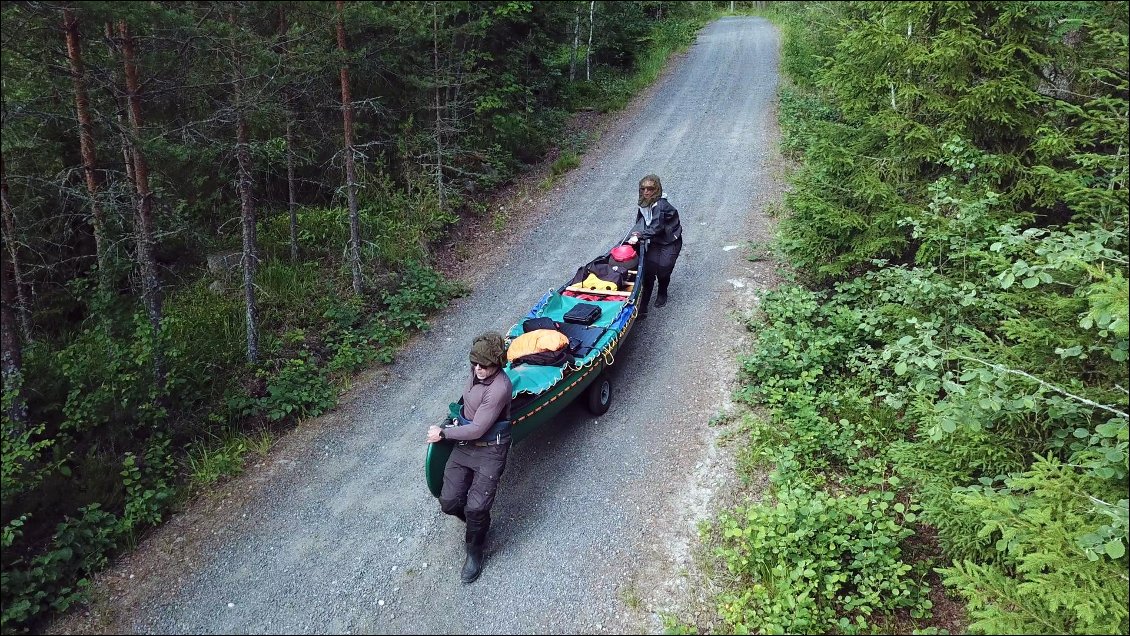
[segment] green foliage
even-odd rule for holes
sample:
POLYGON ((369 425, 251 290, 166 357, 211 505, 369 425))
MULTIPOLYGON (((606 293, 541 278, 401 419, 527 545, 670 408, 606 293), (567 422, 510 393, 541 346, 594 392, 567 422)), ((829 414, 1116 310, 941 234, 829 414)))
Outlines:
MULTIPOLYGON (((87 576, 102 569, 107 561, 107 556, 117 543, 117 520, 113 515, 101 509, 100 504, 93 504, 82 509, 80 518, 67 520, 58 524, 49 548, 35 555, 15 557, 9 564, 6 556, 2 584, 3 610, 0 616, 0 626, 6 631, 25 631, 28 624, 46 611, 63 612, 82 599, 89 582, 87 576)), ((21 533, 22 520, 5 525, 3 545, 7 553, 21 533)))
POLYGON ((159 437, 149 443, 140 466, 134 454, 127 452, 121 473, 126 499, 124 511, 119 521, 123 532, 132 537, 140 530, 159 524, 176 491, 175 481, 176 475, 175 461, 170 451, 171 439, 159 437))
MULTIPOLYGON (((930 183, 937 192, 963 190, 964 211, 951 209, 946 221, 980 230, 1017 218, 1017 214, 1054 218, 1065 204, 1078 219, 1116 220, 1125 200, 1114 201, 1114 193, 1125 186, 1126 172, 1115 148, 1125 137, 1125 61, 1111 51, 1125 51, 1125 20, 1070 5, 1052 3, 1003 8, 993 4, 937 5, 910 3, 853 3, 809 9, 799 21, 816 36, 791 28, 786 35, 805 42, 785 46, 806 50, 787 64, 803 88, 820 88, 824 106, 807 105, 808 112, 839 112, 837 120, 809 119, 792 134, 806 139, 805 164, 795 178, 799 186, 788 198, 792 214, 783 224, 786 248, 817 281, 856 273, 876 257, 903 262, 919 257, 900 220, 914 217, 929 199, 930 183), (1047 23, 1068 24, 1079 45, 1066 46, 1064 32, 1048 32, 1047 23), (1056 70, 1057 89, 1038 91, 1049 65, 1056 70), (953 139, 960 139, 957 152, 986 161, 954 162, 953 139), (988 202, 976 219, 968 218, 978 201, 988 202), (1082 92, 1057 88, 1075 79, 1082 92), (1120 78, 1104 84, 1093 79, 1099 76, 1120 78), (1026 145, 1039 149, 1035 154, 1022 151, 1026 145), (1113 48, 1100 51, 1099 41, 1113 48)), ((946 198, 933 195, 934 205, 946 205, 946 198)), ((806 92, 806 100, 818 100, 816 92, 806 92)))
MULTIPOLYGON (((821 65, 821 57, 832 48, 834 35, 832 29, 812 29, 810 15, 803 11, 777 9, 773 16, 774 22, 781 26, 782 34, 781 72, 790 80, 806 90, 814 87, 821 65)), ((782 103, 786 93, 782 91, 782 103)))
MULTIPOLYGON (((376 261, 392 265, 425 258, 427 241, 457 219, 450 210, 441 207, 433 189, 416 189, 413 195, 398 189, 388 176, 380 172, 365 172, 359 178, 358 207, 363 256, 366 262, 376 261)), ((275 215, 259 222, 260 236, 266 252, 280 260, 267 261, 260 275, 266 281, 277 279, 279 284, 270 286, 268 290, 277 290, 280 303, 286 298, 300 299, 304 291, 313 292, 320 279, 316 263, 289 264, 281 261, 289 252, 289 215, 275 215)), ((345 263, 350 234, 348 209, 344 207, 304 208, 297 213, 297 237, 300 254, 319 259, 328 259, 345 263)))
MULTIPOLYGON (((648 46, 638 47, 633 44, 616 56, 616 65, 608 68, 600 67, 592 73, 592 81, 580 82, 571 86, 570 104, 575 108, 592 107, 602 112, 611 112, 622 110, 634 95, 653 83, 659 76, 671 54, 685 50, 693 43, 698 31, 704 25, 707 15, 698 12, 703 8, 693 6, 700 3, 677 3, 686 11, 677 15, 672 19, 656 23, 650 35, 639 34, 632 38, 645 42, 648 46), (629 74, 618 72, 615 67, 626 67, 633 69, 629 74), (637 47, 643 53, 637 57, 634 52, 637 47)), ((611 23, 615 20, 632 30, 645 23, 637 18, 621 18, 627 22, 617 20, 610 14, 604 17, 611 23)), ((610 3, 604 7, 615 11, 635 11, 630 2, 610 3)))
POLYGON ((542 189, 550 189, 559 177, 580 164, 580 159, 576 152, 572 151, 566 151, 551 164, 550 169, 550 174, 541 184, 542 189))
POLYGON ((22 380, 14 378, 3 386, 2 417, 0 424, 3 429, 3 435, 0 439, 0 492, 4 493, 5 504, 14 494, 29 491, 39 484, 47 474, 59 466, 50 462, 44 461, 45 453, 55 444, 55 440, 45 436, 45 424, 29 427, 22 426, 10 420, 9 415, 11 406, 22 384, 22 380))
POLYGON ((330 302, 322 315, 324 334, 323 340, 324 356, 315 355, 315 342, 300 328, 284 334, 281 346, 299 349, 297 354, 258 369, 254 375, 266 384, 263 395, 236 394, 229 397, 228 408, 243 416, 263 415, 270 422, 321 415, 335 405, 337 396, 333 376, 358 370, 373 361, 392 362, 394 350, 416 331, 428 329, 427 315, 443 307, 449 299, 466 291, 461 284, 446 280, 432 268, 413 263, 407 263, 399 285, 392 291, 381 291, 381 309, 368 311, 360 297, 330 302))
POLYGON ((932 604, 925 596, 926 589, 914 579, 911 566, 903 561, 900 542, 914 532, 903 525, 914 520, 913 508, 896 501, 891 491, 848 496, 835 496, 799 485, 778 490, 773 503, 757 504, 721 515, 716 532, 721 536, 718 551, 736 585, 735 591, 721 593, 719 611, 728 632, 741 633, 857 633, 872 630, 876 615, 888 616, 905 607, 916 617, 925 616, 932 604))
POLYGON ((687 635, 698 634, 699 632, 695 626, 683 622, 672 616, 664 615, 662 616, 664 627, 663 634, 672 635, 687 635))
MULTIPOLYGON (((742 360, 743 398, 770 408, 764 424, 751 427, 748 460, 770 463, 774 484, 853 492, 906 488, 929 542, 940 548, 945 584, 967 601, 974 633, 1119 633, 1127 631, 1126 577, 1128 440, 1126 411, 1128 260, 1126 181, 1126 12, 1106 3, 1009 4, 825 3, 777 13, 786 26, 785 66, 793 81, 781 94, 785 146, 801 164, 788 198, 780 245, 819 292, 788 287, 765 295, 762 318, 752 323, 758 346, 742 360)), ((754 601, 773 604, 753 576, 729 592, 727 610, 739 617, 754 601)), ((761 552, 775 555, 784 541, 776 537, 761 552)), ((858 628, 840 624, 819 626, 822 631, 858 628)))
MULTIPOLYGON (((298 232, 297 236, 300 254, 341 259, 349 240, 349 224, 348 209, 339 207, 327 208, 305 207, 297 212, 298 232)), ((278 257, 289 252, 289 216, 279 214, 259 221, 258 235, 265 254, 278 257)), ((375 231, 371 217, 367 214, 362 217, 362 235, 372 236, 375 231)))
POLYGON ((425 330, 428 324, 423 320, 424 315, 444 307, 449 300, 466 292, 466 287, 457 281, 450 281, 432 268, 411 262, 406 268, 403 283, 395 292, 384 292, 381 297, 386 309, 381 317, 386 324, 425 330))
POLYGON ((1002 488, 981 485, 958 489, 957 498, 980 515, 982 523, 978 535, 995 537, 1000 562, 985 564, 963 559, 942 570, 946 584, 956 589, 969 603, 971 633, 1121 633, 1127 630, 1130 593, 1124 583, 1127 566, 1126 549, 1127 499, 1097 511, 1093 501, 1082 493, 1095 490, 1097 485, 1085 483, 1090 479, 1071 467, 1050 458, 1041 458, 1028 471, 1006 478, 1002 488))
POLYGON ((379 171, 363 173, 359 181, 362 188, 357 199, 363 226, 364 253, 370 258, 396 268, 403 263, 426 258, 428 241, 457 220, 451 209, 442 205, 433 184, 419 185, 409 192, 399 189, 389 176, 379 171))
POLYGON ((189 447, 185 461, 193 484, 197 487, 208 487, 224 478, 240 474, 243 470, 247 453, 254 453, 260 456, 264 456, 271 446, 271 439, 269 433, 262 431, 256 435, 247 436, 230 431, 218 440, 211 436, 207 439, 200 440, 189 447))
POLYGON ((170 408, 176 411, 197 409, 214 403, 222 394, 223 378, 231 377, 243 362, 246 333, 244 310, 240 299, 208 289, 209 280, 201 279, 170 294, 165 302, 162 332, 170 381, 168 396, 170 408))
POLYGON ((793 395, 811 391, 825 373, 844 364, 843 353, 849 350, 847 338, 852 334, 846 334, 827 323, 828 313, 825 309, 826 295, 795 286, 764 293, 762 304, 766 321, 764 327, 755 322, 751 326, 758 328, 758 348, 741 361, 743 372, 750 375, 753 381, 748 385, 744 397, 751 399, 755 398, 767 404, 778 405, 790 400, 793 395))
MULTIPOLYGON (((569 79, 573 18, 583 13, 577 3, 406 3, 345 3, 346 52, 326 33, 335 5, 246 4, 219 13, 204 4, 76 4, 96 157, 103 234, 92 237, 92 202, 82 182, 72 90, 55 6, 11 2, 2 7, 3 147, 6 193, 17 222, 11 241, 34 303, 33 342, 24 342, 25 391, 33 426, 3 426, 4 567, 4 631, 28 628, 71 597, 85 551, 55 549, 47 537, 69 514, 112 545, 128 545, 147 525, 159 522, 177 497, 173 467, 182 461, 200 482, 237 470, 245 449, 235 431, 284 426, 329 409, 350 374, 376 361, 389 362, 413 332, 428 328, 427 316, 462 291, 428 266, 437 239, 553 145, 564 149, 558 174, 576 161, 579 145, 559 140, 569 109, 593 106, 580 100, 597 83, 569 79), (98 44, 104 24, 122 20, 134 31, 140 82, 162 88, 141 94, 141 133, 133 141, 147 161, 156 221, 154 249, 163 306, 158 334, 139 310, 133 222, 136 188, 119 165, 121 50, 98 44), (248 121, 260 262, 256 277, 262 361, 254 368, 245 362, 246 316, 238 275, 218 286, 203 271, 204 253, 238 246, 242 240, 233 114, 238 108, 248 121), (365 290, 355 298, 350 286, 348 206, 342 181, 341 120, 339 70, 349 65, 354 103, 354 144, 365 290), (288 161, 293 156, 299 258, 291 260, 288 161), (103 289, 92 269, 97 244, 109 261, 103 289), (233 100, 234 58, 243 66, 241 102, 233 100), (167 446, 157 450, 156 432, 167 434, 167 446), (277 33, 284 16, 287 36, 277 33)), ((689 42, 705 8, 697 3, 600 3, 592 58, 594 75, 614 86, 617 100, 652 80, 674 41, 689 42)), ((106 553, 92 538, 90 558, 106 553)))
MULTIPOLYGON (((297 315, 305 314, 305 305, 313 298, 321 298, 334 291, 331 285, 327 283, 327 272, 325 266, 315 261, 292 263, 282 260, 270 260, 262 264, 256 275, 257 295, 261 312, 267 325, 288 324, 287 318, 297 315)), ((244 335, 241 328, 240 337, 244 335)))
POLYGON ((778 116, 781 122, 781 149, 788 156, 795 158, 808 147, 812 140, 812 133, 807 130, 807 123, 811 120, 820 120, 818 112, 823 111, 828 119, 831 115, 825 102, 814 96, 795 89, 788 83, 783 83, 778 93, 778 116))
POLYGON ((229 399, 229 407, 244 416, 264 415, 271 422, 289 418, 300 418, 320 415, 336 404, 336 393, 326 374, 307 353, 297 357, 281 361, 277 370, 273 371, 263 368, 256 370, 256 377, 266 381, 266 393, 260 397, 234 396, 229 399))
POLYGON ((144 313, 138 312, 133 315, 133 333, 116 337, 108 323, 100 322, 86 329, 58 355, 58 365, 70 388, 63 410, 65 418, 61 428, 76 434, 114 422, 131 423, 122 432, 129 435, 145 422, 152 422, 163 415, 157 404, 157 398, 164 394, 163 387, 154 387, 152 369, 153 338, 151 327, 144 313))
POLYGON ((924 573, 903 559, 901 543, 914 532, 903 524, 916 521, 918 506, 894 501, 899 478, 888 474, 884 453, 890 440, 905 434, 905 427, 844 378, 877 379, 879 367, 858 354, 867 348, 867 328, 860 315, 828 294, 789 286, 764 293, 761 304, 764 318, 749 325, 756 330, 757 347, 742 359, 743 399, 770 407, 769 421, 750 428, 752 456, 771 462, 771 479, 778 487, 775 501, 724 514, 719 523, 720 555, 733 579, 718 599, 720 615, 732 631, 772 633, 856 632, 874 630, 880 617, 906 607, 916 619, 928 616, 931 605, 921 584, 924 573), (834 489, 837 483, 860 489, 860 494, 834 494, 818 489, 822 484, 834 489))
POLYGON ((991 538, 978 534, 981 524, 978 515, 953 497, 955 489, 976 481, 982 475, 998 475, 1023 468, 1026 458, 1016 450, 1019 445, 1013 440, 985 430, 975 431, 962 429, 935 442, 928 443, 896 442, 888 453, 897 471, 916 487, 922 508, 922 519, 930 524, 937 534, 937 540, 943 552, 951 559, 973 559, 983 562, 993 561, 997 558, 991 538))

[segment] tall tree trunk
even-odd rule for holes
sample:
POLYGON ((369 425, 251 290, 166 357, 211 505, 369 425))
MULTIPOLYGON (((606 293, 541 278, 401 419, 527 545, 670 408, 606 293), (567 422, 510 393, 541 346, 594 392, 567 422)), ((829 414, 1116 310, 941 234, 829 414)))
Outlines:
MULTIPOLYGON (((285 136, 287 167, 289 228, 290 234, 290 258, 293 263, 298 262, 298 231, 293 127, 295 116, 293 105, 294 96, 292 87, 288 85, 283 90, 284 109, 286 121, 285 126, 285 136)), ((289 32, 289 26, 286 17, 284 8, 280 6, 279 11, 279 28, 280 43, 283 71, 284 75, 289 72, 289 51, 286 39, 289 32)))
MULTIPOLYGON (((356 196, 356 181, 352 140, 353 112, 350 93, 348 65, 344 61, 340 71, 345 149, 345 165, 350 227, 350 243, 353 289, 355 294, 360 295, 362 290, 359 217, 356 196)), ((337 22, 336 28, 338 46, 343 55, 347 54, 343 19, 344 5, 343 0, 336 0, 337 22)))
POLYGON ((288 195, 289 228, 290 250, 290 256, 292 263, 297 263, 299 258, 298 247, 298 228, 297 211, 295 166, 293 146, 293 111, 288 109, 286 115, 285 141, 286 145, 287 165, 288 195))
MULTIPOLYGON (((25 292, 25 286, 18 256, 15 214, 10 198, 2 156, 0 156, 0 213, 2 213, 2 226, 5 239, 3 248, 9 259, 14 288, 14 297, 16 318, 23 341, 30 341, 30 304, 25 292)), ((9 297, 8 303, 13 302, 13 297, 9 297)))
POLYGON ((155 387, 159 393, 164 391, 165 368, 160 344, 160 328, 162 304, 154 254, 155 224, 153 216, 153 200, 148 181, 148 169, 143 151, 139 144, 141 138, 142 118, 140 103, 140 84, 133 40, 128 26, 124 20, 118 20, 118 27, 122 51, 127 92, 128 113, 132 131, 130 154, 133 160, 134 181, 138 199, 137 216, 135 231, 137 235, 137 259, 141 273, 143 300, 148 314, 153 336, 153 367, 155 387))
POLYGON ((258 262, 256 240, 256 213, 252 197, 251 160, 249 148, 249 134, 243 99, 243 70, 235 35, 238 31, 234 11, 228 14, 232 32, 231 40, 233 73, 233 97, 236 119, 236 155, 238 166, 238 190, 240 195, 243 245, 242 259, 246 316, 246 359, 253 365, 259 361, 258 332, 258 311, 255 290, 255 275, 258 262))
POLYGON ((443 123, 440 94, 442 85, 447 84, 441 79, 440 72, 438 45, 438 13, 437 2, 432 1, 433 13, 433 63, 435 87, 434 92, 436 160, 435 171, 436 188, 440 209, 445 209, 445 198, 443 176, 443 145, 442 141, 443 129, 443 123))
POLYGON ((575 75, 577 58, 579 46, 579 30, 580 10, 581 6, 580 3, 575 3, 574 38, 571 58, 570 59, 570 65, 569 78, 572 83, 575 79, 575 75))
MULTIPOLYGON (((132 209, 136 209, 138 205, 135 194, 136 190, 134 184, 136 183, 133 172, 133 160, 129 142, 128 125, 125 114, 128 109, 117 89, 121 82, 117 72, 113 72, 114 100, 117 106, 115 116, 117 121, 124 168, 127 179, 130 185, 129 196, 132 209)), ((112 57, 117 54, 114 45, 113 29, 110 22, 105 22, 105 38, 112 57)))
POLYGON ((92 124, 85 84, 78 23, 73 9, 68 7, 63 10, 66 44, 74 92, 76 114, 80 128, 80 148, 86 185, 91 201, 91 222, 94 236, 98 273, 99 289, 104 293, 109 291, 109 269, 104 214, 99 198, 99 188, 96 176, 96 156, 92 124))
POLYGON ((586 67, 586 81, 591 81, 591 63, 590 65, 592 47, 593 29, 595 6, 595 0, 590 0, 590 27, 585 61, 586 67))
POLYGON ((0 248, 0 379, 4 391, 14 387, 19 387, 7 414, 14 423, 27 424, 27 413, 25 395, 22 385, 22 353, 21 332, 27 341, 27 330, 25 325, 20 324, 20 315, 24 309, 17 273, 18 262, 16 258, 14 224, 3 161, 0 156, 0 195, 4 216, 3 231, 0 240, 3 244, 0 248))
POLYGON ((14 305, 17 301, 16 294, 16 284, 8 248, 9 237, 6 232, 3 237, 4 246, 0 251, 0 380, 5 391, 18 388, 6 414, 12 421, 22 425, 27 424, 27 411, 22 382, 22 349, 20 337, 20 328, 16 317, 17 313, 14 305))

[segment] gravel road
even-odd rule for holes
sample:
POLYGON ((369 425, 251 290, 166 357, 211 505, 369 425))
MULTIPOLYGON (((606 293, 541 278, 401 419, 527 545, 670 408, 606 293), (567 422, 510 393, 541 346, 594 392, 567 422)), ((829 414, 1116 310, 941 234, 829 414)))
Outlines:
POLYGON ((51 627, 59 633, 193 633, 216 634, 305 633, 636 633, 661 631, 661 612, 693 613, 706 597, 693 571, 694 524, 732 487, 731 465, 712 419, 727 411, 736 355, 745 333, 733 314, 751 307, 753 293, 776 282, 772 264, 746 260, 748 242, 769 240, 773 227, 767 211, 781 195, 775 100, 780 36, 767 20, 728 17, 711 23, 653 86, 631 104, 552 191, 534 200, 510 247, 483 258, 478 271, 466 273, 474 289, 433 320, 433 330, 411 342, 394 363, 364 375, 332 414, 300 424, 259 463, 172 519, 95 581, 93 604, 51 627), (612 367, 613 403, 607 414, 595 419, 578 403, 514 448, 498 495, 484 573, 472 586, 458 581, 464 555, 462 523, 444 515, 426 488, 422 469, 425 427, 441 419, 465 380, 468 344, 482 330, 509 330, 542 295, 623 236, 633 220, 637 180, 648 172, 658 174, 682 219, 686 242, 672 281, 670 304, 638 322, 612 367))

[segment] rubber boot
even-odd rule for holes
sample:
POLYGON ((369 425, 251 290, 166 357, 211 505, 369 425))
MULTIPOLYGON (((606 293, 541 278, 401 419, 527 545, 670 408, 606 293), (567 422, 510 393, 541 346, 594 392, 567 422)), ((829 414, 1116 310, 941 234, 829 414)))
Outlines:
POLYGON ((490 526, 490 519, 489 512, 475 511, 467 514, 468 519, 465 537, 467 556, 461 574, 461 579, 464 584, 474 583, 481 573, 484 561, 484 550, 486 539, 490 526))
POLYGON ((667 303, 668 299, 668 286, 670 282, 670 277, 658 277, 658 292, 656 300, 655 307, 660 308, 664 307, 667 303))
POLYGON ((482 544, 466 543, 467 556, 461 572, 461 579, 462 583, 467 584, 473 583, 481 575, 484 559, 484 550, 482 544))
POLYGON ((637 300, 638 310, 638 317, 642 319, 646 318, 648 314, 648 308, 651 299, 654 281, 653 276, 647 276, 644 281, 641 293, 637 300))

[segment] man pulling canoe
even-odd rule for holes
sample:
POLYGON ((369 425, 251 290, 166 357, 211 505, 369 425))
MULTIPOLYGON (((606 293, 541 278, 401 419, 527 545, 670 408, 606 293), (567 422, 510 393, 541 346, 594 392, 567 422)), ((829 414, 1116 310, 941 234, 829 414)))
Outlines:
POLYGON ((457 443, 446 464, 439 501, 443 512, 457 517, 466 523, 466 545, 467 555, 460 578, 465 585, 474 582, 482 572, 486 539, 491 521, 490 512, 501 476, 504 471, 511 442, 510 423, 512 382, 502 368, 506 361, 504 338, 497 333, 489 332, 475 338, 470 353, 471 373, 462 396, 462 407, 459 416, 443 427, 433 425, 428 430, 427 443, 436 443, 446 439, 457 443))

